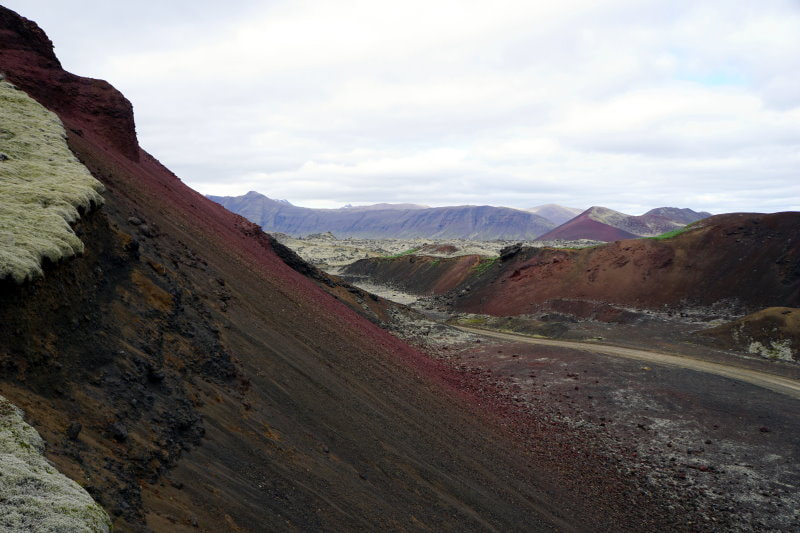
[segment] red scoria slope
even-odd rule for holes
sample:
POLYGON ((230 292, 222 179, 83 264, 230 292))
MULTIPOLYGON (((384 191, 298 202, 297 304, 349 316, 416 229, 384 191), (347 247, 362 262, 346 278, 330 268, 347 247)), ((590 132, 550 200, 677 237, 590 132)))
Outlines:
POLYGON ((609 242, 623 239, 636 238, 634 234, 593 219, 590 216, 588 209, 587 211, 570 220, 537 238, 542 241, 551 240, 575 240, 584 239, 609 242))
POLYGON ((687 224, 711 216, 705 212, 695 212, 689 209, 684 209, 665 207, 653 209, 642 215, 632 216, 603 207, 593 206, 577 216, 538 238, 537 240, 574 240, 583 239, 596 240, 608 242, 640 236, 657 236, 677 229, 687 224))
POLYGON ((672 239, 629 239, 585 249, 509 248, 488 268, 464 269, 465 258, 435 259, 423 257, 361 260, 348 267, 346 273, 364 276, 418 294, 451 294, 456 311, 503 316, 525 314, 548 308, 580 315, 590 314, 608 304, 656 310, 702 307, 734 308, 740 312, 751 312, 770 306, 799 307, 800 301, 800 212, 771 214, 738 213, 709 217, 672 239))
POLYGON ((63 472, 78 480, 112 514, 118 531, 160 531, 459 530, 549 531, 554 528, 639 530, 657 526, 641 509, 658 506, 612 475, 596 485, 574 482, 579 467, 557 462, 560 448, 547 454, 557 466, 545 471, 486 408, 495 404, 465 391, 464 377, 433 361, 354 313, 277 257, 267 236, 256 226, 214 204, 188 187, 137 145, 130 103, 107 83, 64 73, 45 34, 33 23, 0 6, 0 68, 11 81, 62 117, 72 150, 107 187, 105 207, 84 215, 74 228, 87 245, 84 256, 46 268, 45 278, 21 285, 0 279, 0 392, 23 409, 48 444, 48 456, 63 472), (573 480, 569 495, 557 480, 573 480))
POLYGON ((579 300, 608 303, 647 309, 702 307, 726 304, 748 313, 769 306, 797 306, 800 300, 800 212, 772 214, 738 213, 711 217, 672 239, 635 239, 619 241, 598 247, 577 250, 529 249, 508 258, 472 284, 472 291, 457 302, 457 309, 501 315, 521 314, 535 310, 538 305, 555 300, 579 300))

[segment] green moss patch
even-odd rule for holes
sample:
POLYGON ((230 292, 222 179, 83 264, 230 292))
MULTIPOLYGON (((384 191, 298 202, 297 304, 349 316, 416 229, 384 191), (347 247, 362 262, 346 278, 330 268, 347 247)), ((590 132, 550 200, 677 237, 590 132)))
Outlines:
POLYGON ((22 411, 0 395, 0 488, 0 530, 7 533, 56 532, 94 533, 111 531, 111 522, 107 514, 82 487, 56 470, 43 455, 44 443, 36 430, 24 421, 22 411))
POLYGON ((664 233, 659 235, 650 237, 645 237, 654 240, 664 240, 673 238, 695 228, 700 227, 699 221, 695 221, 687 225, 664 233))
POLYGON ((0 279, 10 277, 19 283, 42 275, 42 263, 45 258, 53 262, 82 253, 85 247, 69 225, 78 219, 80 211, 87 211, 102 204, 103 187, 76 158, 67 145, 65 131, 58 117, 9 83, 0 80, 0 279))
POLYGON ((416 248, 411 248, 396 254, 392 255, 385 256, 386 259, 392 259, 405 256, 414 254, 422 248, 420 247, 414 247, 416 248))
POLYGON ((491 257, 483 259, 477 264, 472 268, 473 274, 479 275, 485 272, 490 268, 498 261, 499 257, 491 257))

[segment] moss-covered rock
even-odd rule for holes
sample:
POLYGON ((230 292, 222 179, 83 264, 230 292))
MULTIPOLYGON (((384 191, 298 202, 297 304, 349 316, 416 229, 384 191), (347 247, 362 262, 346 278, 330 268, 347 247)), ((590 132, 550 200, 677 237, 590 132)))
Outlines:
POLYGON ((67 145, 65 131, 59 118, 24 93, 5 81, 0 81, 0 279, 10 277, 19 283, 42 275, 42 262, 45 258, 54 262, 83 252, 83 244, 68 224, 79 218, 79 210, 88 210, 103 203, 100 193, 104 188, 76 158, 67 145))
POLYGON ((82 487, 56 470, 43 455, 44 443, 36 430, 23 421, 23 412, 0 395, 0 480, 0 530, 8 533, 65 532, 107 532, 111 530, 111 521, 106 513, 82 487))
POLYGON ((697 332, 699 336, 711 338, 718 345, 724 348, 739 350, 769 359, 800 362, 800 309, 785 307, 770 307, 745 316, 733 321, 708 329, 697 332))

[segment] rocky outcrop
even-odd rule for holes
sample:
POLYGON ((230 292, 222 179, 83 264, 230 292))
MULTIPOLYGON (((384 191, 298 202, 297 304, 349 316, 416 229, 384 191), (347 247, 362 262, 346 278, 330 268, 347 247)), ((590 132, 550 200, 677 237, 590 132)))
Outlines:
POLYGON ((103 142, 131 160, 137 161, 139 157, 139 148, 136 136, 132 105, 122 94, 105 81, 77 76, 64 71, 54 53, 52 43, 37 25, 0 5, 0 69, 10 81, 40 102, 46 102, 46 107, 57 113, 67 128, 79 135, 86 135, 103 142))

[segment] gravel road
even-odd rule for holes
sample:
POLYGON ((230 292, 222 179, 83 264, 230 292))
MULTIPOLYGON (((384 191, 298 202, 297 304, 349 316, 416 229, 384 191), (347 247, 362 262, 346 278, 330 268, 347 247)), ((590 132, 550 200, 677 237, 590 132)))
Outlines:
POLYGON ((800 399, 800 381, 744 368, 705 361, 683 355, 668 354, 601 344, 538 338, 517 334, 489 331, 476 328, 457 326, 460 330, 471 333, 506 340, 549 346, 568 348, 646 361, 656 364, 672 366, 714 374, 745 382, 800 399))

